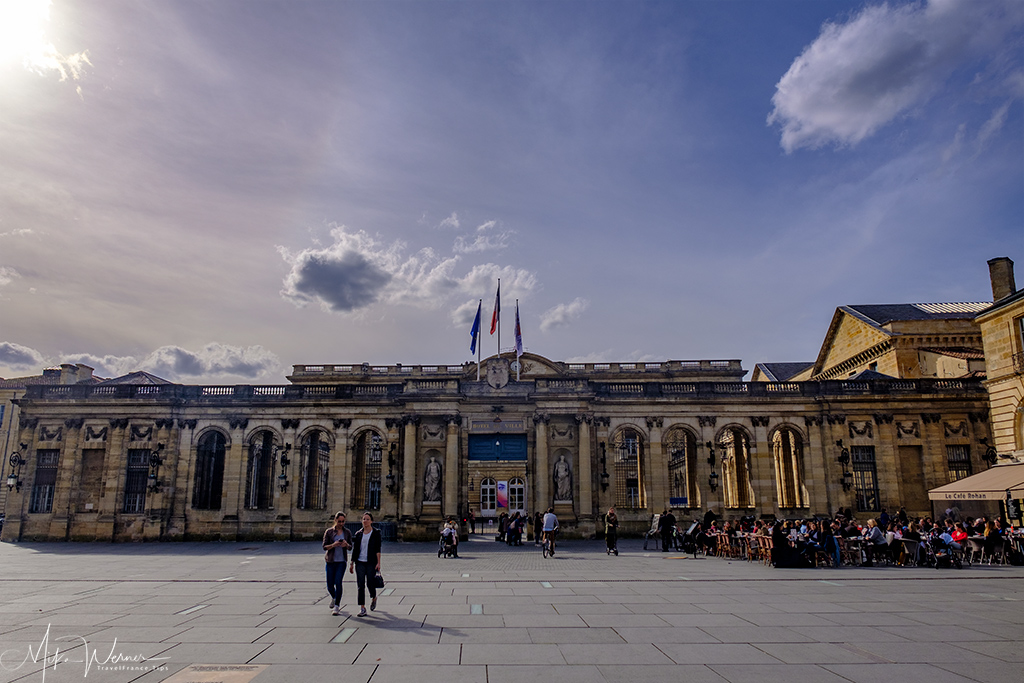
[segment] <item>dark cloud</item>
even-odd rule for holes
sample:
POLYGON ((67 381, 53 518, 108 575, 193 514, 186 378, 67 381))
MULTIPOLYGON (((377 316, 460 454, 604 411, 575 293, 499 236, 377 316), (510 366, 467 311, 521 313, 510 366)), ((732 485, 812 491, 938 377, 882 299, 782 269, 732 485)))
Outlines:
POLYGON ((0 364, 17 368, 34 367, 42 365, 44 360, 43 355, 31 348, 8 342, 0 342, 0 364))
POLYGON ((349 252, 336 259, 325 255, 310 255, 296 265, 291 282, 294 296, 322 300, 333 311, 345 313, 375 303, 383 288, 391 281, 391 275, 371 263, 363 255, 353 252, 349 252))

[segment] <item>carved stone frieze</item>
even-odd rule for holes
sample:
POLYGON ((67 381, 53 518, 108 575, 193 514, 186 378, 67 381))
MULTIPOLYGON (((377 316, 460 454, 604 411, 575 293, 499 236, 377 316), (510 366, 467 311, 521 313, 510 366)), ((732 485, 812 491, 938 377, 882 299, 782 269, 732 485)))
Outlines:
POLYGON ((770 416, 751 416, 750 419, 753 426, 755 427, 759 426, 766 427, 770 424, 770 416))
POLYGON ((179 429, 187 428, 193 430, 197 427, 198 420, 194 419, 178 419, 178 425, 179 429))
POLYGON ((23 417, 19 418, 19 427, 24 430, 27 429, 35 429, 39 422, 38 418, 23 417))
POLYGON ((646 423, 649 430, 655 428, 659 428, 659 429, 663 427, 664 419, 659 417, 649 417, 646 419, 646 423))
POLYGON ((925 424, 938 424, 941 420, 941 415, 936 413, 922 413, 921 416, 922 422, 925 424))
POLYGON ((152 439, 154 428, 152 425, 131 425, 129 441, 151 441, 152 439))
POLYGON ((437 442, 443 442, 445 439, 446 430, 445 425, 439 424, 422 424, 420 427, 420 437, 422 441, 428 442, 432 441, 437 442))
POLYGON ((717 422, 717 416, 698 416, 698 422, 701 427, 715 427, 717 422))
POLYGON ((64 422, 65 427, 69 429, 79 429, 83 426, 84 422, 84 418, 67 418, 64 422))
POLYGON ((880 425, 885 424, 892 424, 894 420, 894 416, 892 414, 882 413, 873 414, 873 418, 876 424, 880 425))
POLYGON ((350 429, 352 420, 345 418, 334 418, 333 421, 333 425, 335 430, 344 428, 345 429, 350 429))
POLYGON ((106 441, 108 431, 108 427, 104 427, 97 429, 92 426, 86 426, 86 432, 85 439, 87 442, 92 441, 106 441))
POLYGON ((281 420, 282 429, 288 430, 289 429, 298 429, 300 423, 300 419, 290 419, 286 418, 281 420))
POLYGON ((829 425, 845 424, 846 420, 846 416, 839 414, 827 414, 825 417, 829 425))
POLYGON ((848 425, 850 439, 860 437, 873 438, 873 426, 871 421, 866 421, 860 422, 851 420, 848 425))
POLYGON ((159 419, 155 420, 155 425, 157 430, 164 429, 169 429, 173 428, 175 423, 174 419, 167 418, 169 419, 159 419))
POLYGON ((818 415, 804 415, 805 426, 820 426, 823 422, 822 416, 818 415))
POLYGON ((59 426, 54 426, 52 427, 43 425, 39 427, 38 439, 41 441, 62 441, 63 428, 59 426))
POLYGON ((919 422, 915 420, 905 422, 901 421, 896 421, 897 435, 898 438, 920 438, 920 433, 919 422))
POLYGON ((550 437, 553 442, 573 442, 575 438, 575 429, 573 425, 566 425, 552 424, 550 427, 550 437))
POLYGON ((984 423, 988 421, 988 411, 979 411, 977 412, 969 412, 968 417, 971 423, 984 423))
POLYGON ((128 427, 129 422, 129 418, 112 418, 108 420, 110 427, 118 429, 124 429, 128 427))
POLYGON ((963 420, 957 423, 945 422, 943 424, 945 437, 952 437, 954 436, 967 437, 967 423, 963 420))

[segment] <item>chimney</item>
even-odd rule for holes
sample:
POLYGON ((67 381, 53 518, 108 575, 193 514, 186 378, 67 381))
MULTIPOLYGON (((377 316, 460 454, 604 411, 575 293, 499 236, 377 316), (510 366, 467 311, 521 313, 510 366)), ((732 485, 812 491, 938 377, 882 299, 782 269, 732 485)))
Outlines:
POLYGON ((991 283, 993 294, 993 301, 997 302, 1015 293, 1016 289, 1013 268, 1013 261, 1007 257, 997 257, 988 261, 991 283))

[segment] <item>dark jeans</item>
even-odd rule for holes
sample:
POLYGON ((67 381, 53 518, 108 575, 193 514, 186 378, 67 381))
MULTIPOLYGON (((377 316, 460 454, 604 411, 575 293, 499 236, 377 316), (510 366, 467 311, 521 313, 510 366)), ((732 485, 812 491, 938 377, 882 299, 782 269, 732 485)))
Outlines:
POLYGON ((374 562, 363 562, 355 561, 355 571, 357 583, 357 601, 360 606, 365 606, 365 590, 368 586, 371 600, 376 598, 376 587, 371 584, 367 586, 367 580, 368 576, 372 580, 376 572, 374 562))
POLYGON ((606 533, 606 542, 608 550, 614 550, 617 545, 617 528, 608 528, 608 530, 606 533))
POLYGON ((326 580, 329 593, 336 604, 340 603, 342 595, 342 582, 347 562, 326 562, 326 580))
POLYGON ((673 542, 673 533, 672 529, 668 529, 661 532, 662 552, 668 552, 671 550, 673 542))

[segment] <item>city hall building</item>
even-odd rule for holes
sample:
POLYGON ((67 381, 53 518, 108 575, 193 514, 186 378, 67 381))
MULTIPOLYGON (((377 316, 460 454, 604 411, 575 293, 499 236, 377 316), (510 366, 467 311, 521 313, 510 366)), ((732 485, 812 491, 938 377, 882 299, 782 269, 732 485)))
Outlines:
POLYGON ((11 444, 3 540, 297 539, 319 537, 335 511, 372 511, 378 521, 394 522, 400 539, 435 539, 441 519, 474 512, 479 520, 555 507, 565 534, 589 538, 599 531, 600 517, 613 504, 627 533, 647 530, 652 514, 671 508, 679 519, 712 511, 727 518, 828 516, 849 507, 860 519, 903 506, 913 515, 933 515, 927 490, 984 469, 989 427, 987 393, 977 375, 899 377, 865 369, 837 378, 828 368, 858 356, 869 368, 872 356, 853 348, 849 335, 862 335, 878 355, 915 343, 928 350, 981 348, 973 310, 924 308, 912 311, 924 325, 918 339, 906 324, 881 342, 852 323, 870 326, 855 309, 834 324, 826 345, 844 353, 822 352, 811 380, 791 381, 774 376, 747 383, 739 360, 705 360, 634 363, 566 363, 531 354, 506 354, 463 365, 295 365, 286 385, 199 386, 175 384, 142 372, 100 382, 87 367, 66 368, 75 381, 25 382, 5 422, 11 444))

